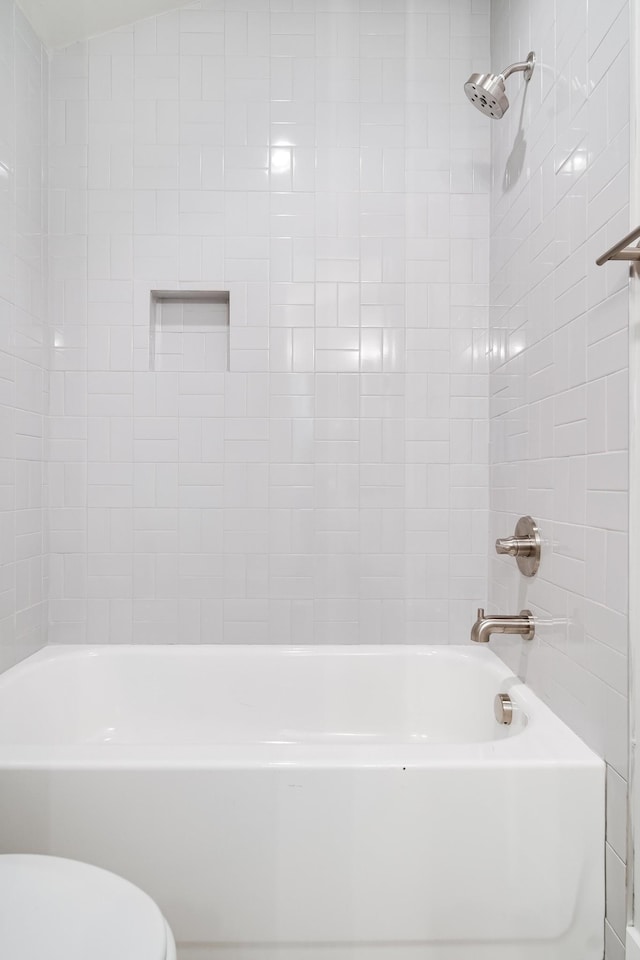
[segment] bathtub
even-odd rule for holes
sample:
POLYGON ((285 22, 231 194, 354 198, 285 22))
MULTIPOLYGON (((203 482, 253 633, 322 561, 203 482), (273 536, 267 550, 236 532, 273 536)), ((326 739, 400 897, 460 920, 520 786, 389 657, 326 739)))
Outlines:
POLYGON ((0 676, 0 851, 56 854, 95 863, 130 879, 154 897, 175 931, 181 960, 602 960, 603 937, 604 770, 602 762, 489 650, 464 647, 408 647, 50 646, 0 676), (492 709, 497 692, 510 693, 515 709, 511 726, 498 725, 492 709))

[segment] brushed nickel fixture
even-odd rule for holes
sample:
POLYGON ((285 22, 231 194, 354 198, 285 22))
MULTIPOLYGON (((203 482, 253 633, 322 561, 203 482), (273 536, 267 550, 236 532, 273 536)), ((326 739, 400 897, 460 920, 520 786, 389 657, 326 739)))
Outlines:
POLYGON ((509 101, 506 95, 505 80, 514 73, 523 72, 526 83, 531 79, 536 60, 534 52, 530 52, 526 61, 512 64, 507 67, 500 74, 496 75, 491 73, 483 74, 476 73, 472 74, 464 85, 465 93, 472 104, 485 115, 497 119, 501 118, 509 107, 509 101))
POLYGON ((508 694, 507 693, 497 694, 494 700, 494 713, 496 720, 499 724, 508 725, 512 723, 514 711, 513 702, 508 694))
POLYGON ((496 540, 495 547, 497 553, 515 557, 520 571, 524 576, 531 577, 537 573, 540 564, 541 548, 541 540, 538 528, 532 517, 525 516, 518 519, 513 536, 496 540))
POLYGON ((519 615, 495 615, 486 617, 484 609, 480 607, 477 612, 477 619, 471 630, 471 641, 484 643, 489 641, 492 634, 504 634, 519 635, 528 640, 533 639, 535 632, 535 623, 531 611, 526 609, 522 610, 519 615))
POLYGON ((627 250, 629 245, 640 237, 640 226, 633 231, 627 235, 603 254, 595 261, 598 266, 602 266, 607 262, 613 260, 636 261, 640 260, 640 247, 637 246, 627 250))

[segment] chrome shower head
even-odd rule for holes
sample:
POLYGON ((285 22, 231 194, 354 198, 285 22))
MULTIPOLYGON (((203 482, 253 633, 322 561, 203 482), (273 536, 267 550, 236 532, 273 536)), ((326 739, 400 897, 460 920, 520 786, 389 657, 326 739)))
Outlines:
POLYGON ((509 107, 509 103, 506 93, 502 75, 473 73, 465 84, 465 92, 471 103, 484 114, 495 119, 501 118, 509 107))
POLYGON ((465 93, 472 104, 484 114, 495 119, 501 119, 509 107, 509 103, 505 88, 505 80, 514 72, 524 72, 525 82, 530 80, 535 64, 535 54, 530 52, 526 61, 508 66, 501 74, 495 75, 490 73, 484 74, 473 73, 464 86, 465 93))

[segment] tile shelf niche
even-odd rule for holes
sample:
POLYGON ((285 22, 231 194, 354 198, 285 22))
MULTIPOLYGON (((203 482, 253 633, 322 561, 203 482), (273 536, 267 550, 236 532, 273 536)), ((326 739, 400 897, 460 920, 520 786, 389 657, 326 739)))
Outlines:
POLYGON ((229 314, 230 300, 228 291, 184 290, 152 290, 151 294, 149 370, 160 371, 222 372, 229 370, 229 314))

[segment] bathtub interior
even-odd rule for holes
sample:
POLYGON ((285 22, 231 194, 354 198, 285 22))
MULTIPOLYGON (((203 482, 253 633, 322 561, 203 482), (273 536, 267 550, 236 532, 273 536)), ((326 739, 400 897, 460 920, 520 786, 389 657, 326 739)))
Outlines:
POLYGON ((507 691, 516 680, 491 652, 466 648, 298 648, 162 647, 76 648, 51 647, 0 676, 0 745, 134 744, 147 745, 191 744, 350 745, 480 743, 515 736, 526 727, 526 712, 517 705, 511 725, 497 723, 494 713, 495 694, 507 691))

